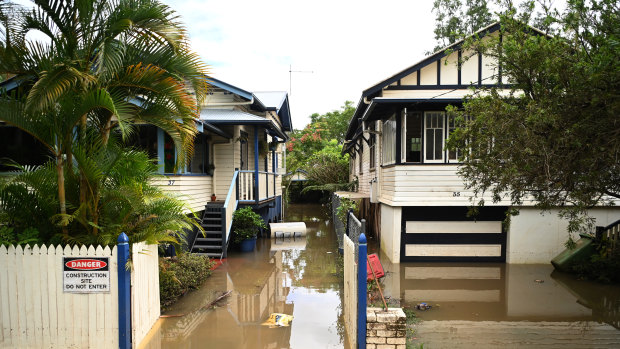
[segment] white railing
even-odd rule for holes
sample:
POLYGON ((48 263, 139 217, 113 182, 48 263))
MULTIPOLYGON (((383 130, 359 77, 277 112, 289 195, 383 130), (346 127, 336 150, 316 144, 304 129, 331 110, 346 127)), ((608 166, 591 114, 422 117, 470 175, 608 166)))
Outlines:
MULTIPOLYGON (((242 174, 240 171, 235 171, 223 206, 225 221, 223 222, 225 231, 225 239, 222 240, 223 242, 222 250, 224 255, 229 241, 233 218, 234 213, 237 208, 240 197, 238 191, 237 185, 237 181, 241 182, 242 174)), ((239 187, 241 184, 239 182, 239 187)))
POLYGON ((358 275, 356 259, 356 245, 346 234, 344 237, 344 309, 345 330, 349 341, 350 348, 357 348, 357 299, 358 295, 357 288, 357 273, 358 275))
POLYGON ((242 201, 261 201, 272 198, 276 196, 276 177, 279 176, 275 173, 258 171, 258 200, 256 199, 255 183, 255 171, 239 171, 238 183, 239 185, 239 200, 242 201))

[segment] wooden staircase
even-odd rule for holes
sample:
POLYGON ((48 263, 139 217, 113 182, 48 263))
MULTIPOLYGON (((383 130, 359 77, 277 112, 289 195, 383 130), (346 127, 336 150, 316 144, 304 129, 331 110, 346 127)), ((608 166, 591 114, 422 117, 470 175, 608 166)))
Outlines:
POLYGON ((191 250, 192 253, 209 256, 211 258, 223 258, 223 225, 224 217, 223 202, 210 202, 205 206, 205 210, 201 219, 201 225, 205 232, 205 235, 198 233, 195 238, 191 250))

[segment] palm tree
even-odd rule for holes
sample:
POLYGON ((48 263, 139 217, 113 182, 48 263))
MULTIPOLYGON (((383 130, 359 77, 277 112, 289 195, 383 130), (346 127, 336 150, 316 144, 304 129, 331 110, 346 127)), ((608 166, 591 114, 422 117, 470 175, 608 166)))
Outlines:
MULTIPOLYGON (((118 129, 124 138, 133 132, 135 123, 148 123, 163 129, 172 139, 179 151, 178 164, 184 164, 191 156, 196 129, 194 124, 200 103, 206 95, 205 66, 189 48, 186 32, 178 17, 169 7, 154 0, 34 0, 34 9, 27 9, 8 1, 0 1, 0 72, 0 76, 13 77, 21 83, 20 89, 9 94, 0 92, 0 119, 29 133, 47 147, 55 160, 59 208, 61 225, 66 226, 71 215, 67 214, 65 174, 74 175, 73 170, 67 171, 66 166, 73 167, 75 146, 86 139, 87 129, 95 129, 105 147, 113 129, 118 129), (31 32, 35 32, 46 39, 39 40, 33 39, 31 32)), ((78 167, 81 203, 88 201, 93 194, 82 168, 78 167)))

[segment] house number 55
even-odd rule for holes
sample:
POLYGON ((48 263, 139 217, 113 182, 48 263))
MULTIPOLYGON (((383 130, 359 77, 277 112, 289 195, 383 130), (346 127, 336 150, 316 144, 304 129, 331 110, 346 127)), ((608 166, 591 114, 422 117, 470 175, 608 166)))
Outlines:
POLYGON ((452 192, 453 197, 460 197, 461 193, 459 192, 452 192))

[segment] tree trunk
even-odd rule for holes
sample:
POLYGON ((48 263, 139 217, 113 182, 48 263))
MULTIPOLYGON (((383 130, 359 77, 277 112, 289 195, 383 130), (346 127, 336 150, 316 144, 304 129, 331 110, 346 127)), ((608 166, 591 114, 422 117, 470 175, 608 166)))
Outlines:
MULTIPOLYGON (((64 168, 63 163, 62 154, 56 154, 56 162, 58 190, 58 195, 60 210, 60 215, 67 215, 66 208, 65 185, 64 174, 64 168)), ((63 237, 66 242, 68 236, 68 230, 66 226, 62 226, 63 237)))

